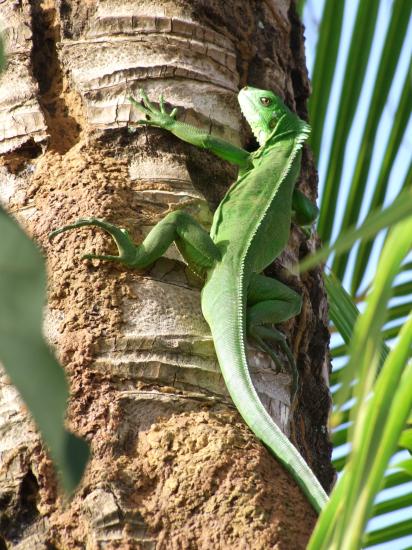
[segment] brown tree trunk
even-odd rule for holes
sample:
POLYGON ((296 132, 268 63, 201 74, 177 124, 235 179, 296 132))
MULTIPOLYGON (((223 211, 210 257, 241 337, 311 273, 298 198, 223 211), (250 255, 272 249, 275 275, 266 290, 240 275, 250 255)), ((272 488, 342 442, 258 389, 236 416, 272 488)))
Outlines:
MULTIPOLYGON (((7 70, 0 80, 1 167, 0 199, 43 247, 49 263, 50 289, 45 330, 69 376, 72 396, 68 419, 71 429, 91 442, 94 454, 80 488, 69 503, 60 497, 51 464, 17 395, 4 378, 0 416, 2 427, 0 489, 0 549, 112 549, 228 549, 305 548, 316 516, 293 480, 253 435, 233 407, 222 380, 207 325, 200 312, 199 287, 173 248, 147 272, 134 272, 112 264, 80 260, 85 251, 112 251, 110 240, 97 230, 86 229, 64 234, 49 245, 47 232, 80 217, 100 217, 126 227, 137 241, 169 211, 185 207, 207 226, 212 211, 235 176, 233 169, 207 152, 199 151, 159 129, 127 129, 139 115, 131 109, 128 94, 137 95, 141 86, 154 101, 161 92, 169 103, 180 108, 180 118, 249 148, 255 145, 240 117, 235 94, 245 83, 277 92, 304 118, 308 91, 301 25, 289 0, 22 0, 6 0, 0 3, 0 19, 9 53, 7 70)), ((332 480, 327 432, 329 360, 325 297, 319 271, 287 281, 305 297, 302 313, 283 327, 293 343, 301 378, 299 404, 292 423, 289 414, 291 377, 272 371, 270 358, 250 347, 249 359, 254 382, 267 409, 302 452, 327 489, 332 480)), ((316 244, 294 226, 289 246, 269 272, 284 278, 282 267, 289 267, 316 244)), ((300 188, 313 198, 317 180, 309 152, 305 152, 300 188)))

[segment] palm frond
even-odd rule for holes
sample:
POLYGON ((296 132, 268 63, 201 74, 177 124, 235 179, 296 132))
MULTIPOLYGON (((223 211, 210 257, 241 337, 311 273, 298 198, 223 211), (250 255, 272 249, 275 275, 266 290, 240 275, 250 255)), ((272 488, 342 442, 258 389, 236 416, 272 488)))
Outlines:
MULTIPOLYGON (((337 112, 323 193, 322 202, 327 207, 321 208, 318 224, 318 230, 321 237, 325 240, 330 240, 336 211, 336 207, 339 188, 337 184, 341 179, 345 149, 351 127, 357 108, 360 94, 368 62, 379 4, 378 0, 363 0, 359 4, 344 75, 339 105, 337 112)), ((311 117, 312 126, 316 128, 317 120, 311 117)), ((317 56, 323 54, 317 50, 317 56)), ((323 43, 319 38, 319 45, 323 43)), ((327 43, 323 47, 328 48, 327 43)))
POLYGON ((345 3, 332 0, 326 0, 322 17, 320 28, 317 51, 312 81, 313 85, 312 94, 309 100, 309 109, 312 120, 316 120, 311 136, 311 147, 317 160, 319 159, 322 136, 324 124, 337 58, 343 19, 343 14, 345 3))
POLYGON ((35 421, 58 469, 65 489, 70 494, 79 483, 89 457, 89 447, 86 442, 65 429, 64 422, 67 400, 69 395, 67 382, 64 371, 47 345, 41 332, 43 310, 46 293, 46 273, 44 261, 39 250, 14 220, 0 208, 0 294, 2 298, 2 306, 0 310, 0 360, 12 382, 19 392, 35 421))
MULTIPOLYGON (((400 0, 394 0, 392 9, 392 13, 383 47, 377 75, 375 80, 374 89, 368 110, 367 118, 355 164, 354 173, 348 194, 345 201, 345 210, 340 229, 342 233, 349 227, 357 223, 365 192, 366 185, 372 158, 373 149, 376 141, 379 122, 391 87, 399 56, 404 42, 411 9, 410 3, 400 0)), ((348 260, 348 252, 334 260, 332 269, 339 278, 343 276, 348 260)))
MULTIPOLYGON (((402 54, 410 38, 411 0, 394 0, 390 8, 377 0, 358 2, 337 103, 329 96, 337 91, 337 60, 342 58, 348 27, 346 17, 352 16, 354 3, 325 0, 318 36, 312 82, 313 94, 309 104, 313 132, 311 145, 322 169, 320 216, 317 229, 324 240, 330 241, 332 234, 339 236, 333 245, 303 262, 301 267, 308 269, 321 259, 331 265, 331 273, 324 277, 330 304, 333 368, 331 382, 335 405, 332 433, 335 467, 343 473, 308 548, 355 548, 366 547, 412 534, 412 522, 399 515, 388 526, 381 521, 387 514, 400 513, 412 504, 412 492, 403 490, 412 479, 412 459, 387 466, 393 455, 409 444, 410 426, 404 425, 410 398, 405 386, 412 367, 404 367, 412 354, 412 345, 404 343, 411 337, 404 330, 412 330, 410 316, 412 305, 412 260, 407 257, 408 241, 412 245, 412 228, 405 213, 405 231, 403 249, 397 257, 394 249, 401 243, 394 242, 393 231, 377 230, 376 218, 385 215, 389 197, 400 196, 406 199, 405 190, 412 189, 412 154, 400 156, 399 152, 406 143, 412 108, 412 62, 402 54), (395 355, 403 382, 396 387, 383 376, 395 355), (390 187, 399 171, 397 161, 406 156, 406 174, 397 179, 396 192, 390 187), (367 402, 379 399, 380 391, 386 416, 365 406, 367 402), (389 497, 384 493, 375 502, 375 494, 382 489, 391 489, 389 497), (366 82, 372 89, 369 97, 360 93, 366 82), (387 123, 388 102, 393 113, 392 125, 387 123), (373 153, 383 142, 384 150, 380 159, 373 153), (376 517, 372 527, 366 530, 366 517, 376 517), (389 17, 382 33, 382 14, 387 10, 389 17), (386 251, 376 270, 377 254, 386 251), (403 79, 400 86, 393 85, 395 75, 403 79), (366 123, 358 129, 358 112, 366 123), (366 426, 370 429, 375 425, 375 435, 367 434, 366 426), (386 449, 381 449, 380 440, 385 437, 386 449), (360 144, 351 139, 357 132, 360 144), (350 287, 350 292, 344 289, 341 280, 350 287), (331 134, 330 148, 325 138, 331 134), (384 430, 391 425, 392 434, 384 430), (365 118, 361 110, 368 109, 365 118), (356 236, 361 240, 354 246, 356 236)), ((398 221, 395 214, 384 227, 389 227, 398 221)))
MULTIPOLYGON (((401 143, 404 136, 412 109, 412 84, 411 80, 412 70, 412 60, 406 74, 398 107, 393 122, 387 146, 382 160, 380 169, 369 205, 369 211, 374 211, 381 207, 385 197, 392 168, 401 143)), ((373 243, 371 242, 361 244, 356 256, 352 280, 352 293, 354 294, 358 291, 365 273, 366 268, 368 264, 373 243)), ((412 187, 412 162, 402 187, 412 187)))
POLYGON ((389 302, 391 285, 411 244, 412 236, 412 217, 398 224, 392 231, 383 251, 373 288, 368 298, 365 312, 357 317, 350 342, 350 358, 348 366, 344 369, 346 377, 355 383, 347 386, 342 385, 338 392, 337 404, 346 403, 350 393, 354 400, 350 413, 350 421, 348 439, 352 447, 344 472, 333 492, 329 503, 320 517, 309 546, 313 549, 342 548, 359 548, 367 521, 372 514, 375 495, 380 488, 390 459, 396 449, 412 406, 412 365, 406 367, 412 343, 412 315, 402 328, 397 343, 389 352, 377 377, 379 358, 381 351, 381 339, 378 332, 385 322, 385 306, 389 302), (355 374, 348 376, 356 365, 355 374))

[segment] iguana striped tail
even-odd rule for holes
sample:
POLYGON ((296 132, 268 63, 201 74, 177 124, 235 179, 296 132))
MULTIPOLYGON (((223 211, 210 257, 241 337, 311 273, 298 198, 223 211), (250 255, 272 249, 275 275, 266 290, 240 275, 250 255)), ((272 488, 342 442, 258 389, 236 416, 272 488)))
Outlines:
POLYGON ((243 293, 237 293, 231 274, 222 277, 222 270, 217 269, 205 285, 202 294, 202 301, 203 313, 210 326, 220 367, 229 393, 240 414, 257 437, 269 448, 272 453, 284 466, 293 477, 318 513, 328 501, 328 497, 314 474, 298 451, 283 433, 272 419, 261 402, 252 382, 247 363, 245 343, 245 325, 243 311, 244 306, 242 297, 243 293))

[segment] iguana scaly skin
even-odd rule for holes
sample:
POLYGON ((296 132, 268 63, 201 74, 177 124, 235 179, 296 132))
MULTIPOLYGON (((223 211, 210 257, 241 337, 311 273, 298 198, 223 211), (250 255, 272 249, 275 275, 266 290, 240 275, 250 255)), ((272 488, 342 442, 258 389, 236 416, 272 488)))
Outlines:
POLYGON ((227 193, 215 213, 210 235, 184 211, 173 211, 154 227, 141 245, 135 246, 125 230, 98 219, 79 220, 52 233, 51 238, 66 230, 86 226, 98 226, 110 234, 116 242, 119 252, 118 256, 88 254, 84 257, 117 261, 134 268, 144 268, 159 258, 174 241, 191 268, 204 277, 205 281, 201 298, 202 310, 211 330, 218 359, 227 388, 239 412, 255 434, 272 452, 293 476, 316 510, 320 511, 327 500, 327 496, 314 474, 296 449, 273 421, 260 401, 250 377, 246 356, 246 336, 252 337, 260 348, 271 355, 279 371, 282 367, 281 360, 267 344, 267 340, 278 343, 287 358, 287 367, 297 385, 297 371, 294 358, 283 334, 278 330, 263 325, 280 323, 298 314, 301 308, 301 298, 296 292, 277 280, 263 276, 261 272, 282 252, 288 241, 292 216, 300 223, 310 223, 316 218, 317 208, 294 188, 300 167, 302 145, 309 135, 309 126, 288 109, 276 95, 269 91, 246 87, 239 94, 240 107, 261 146, 256 152, 250 153, 196 128, 175 120, 176 108, 168 115, 161 96, 158 110, 142 91, 143 105, 132 99, 134 106, 146 116, 139 123, 165 128, 181 139, 200 147, 208 149, 220 157, 239 166, 239 176, 227 193))

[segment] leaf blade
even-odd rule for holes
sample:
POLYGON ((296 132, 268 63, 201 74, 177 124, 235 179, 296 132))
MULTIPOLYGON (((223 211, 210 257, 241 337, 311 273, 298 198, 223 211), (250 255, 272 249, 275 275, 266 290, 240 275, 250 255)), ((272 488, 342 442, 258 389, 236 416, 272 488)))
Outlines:
POLYGON ((383 210, 370 214, 359 228, 353 227, 349 229, 342 235, 331 245, 327 244, 319 250, 303 259, 299 266, 301 273, 308 270, 327 259, 333 251, 337 256, 352 246, 357 240, 362 239, 367 240, 377 233, 381 230, 403 219, 412 214, 412 202, 411 198, 412 192, 409 190, 404 190, 392 204, 383 210))
POLYGON ((39 251, 16 223, 0 207, 0 233, 3 237, 0 241, 0 295, 2 299, 2 307, 0 311, 0 359, 12 382, 16 387, 27 405, 50 451, 52 457, 59 469, 65 490, 69 493, 73 491, 80 479, 89 456, 89 448, 87 443, 66 430, 64 426, 64 418, 68 396, 68 389, 64 372, 43 339, 41 329, 46 287, 46 277, 43 259, 39 251))
POLYGON ((319 35, 316 51, 316 55, 312 81, 312 93, 309 99, 308 107, 312 124, 312 133, 310 139, 311 147, 316 159, 319 159, 322 138, 325 118, 334 74, 335 70, 341 34, 345 1, 326 0, 320 26, 319 35))
MULTIPOLYGON (((394 0, 392 7, 392 12, 385 39, 378 70, 369 106, 367 118, 362 137, 359 150, 355 164, 355 170, 348 194, 346 198, 344 214, 340 228, 340 232, 344 232, 349 227, 357 222, 361 207, 372 158, 372 152, 376 141, 379 122, 387 99, 397 65, 400 52, 404 42, 412 7, 412 3, 408 0, 394 0)), ((338 278, 342 278, 348 259, 348 253, 346 252, 334 260, 333 269, 338 278)))
POLYGON ((349 51, 347 58, 344 77, 328 163, 326 179, 321 202, 320 216, 318 222, 318 231, 322 239, 326 241, 330 239, 336 210, 337 199, 343 166, 344 153, 348 135, 357 107, 361 88, 365 74, 377 16, 379 4, 378 0, 364 0, 359 3, 349 51))

